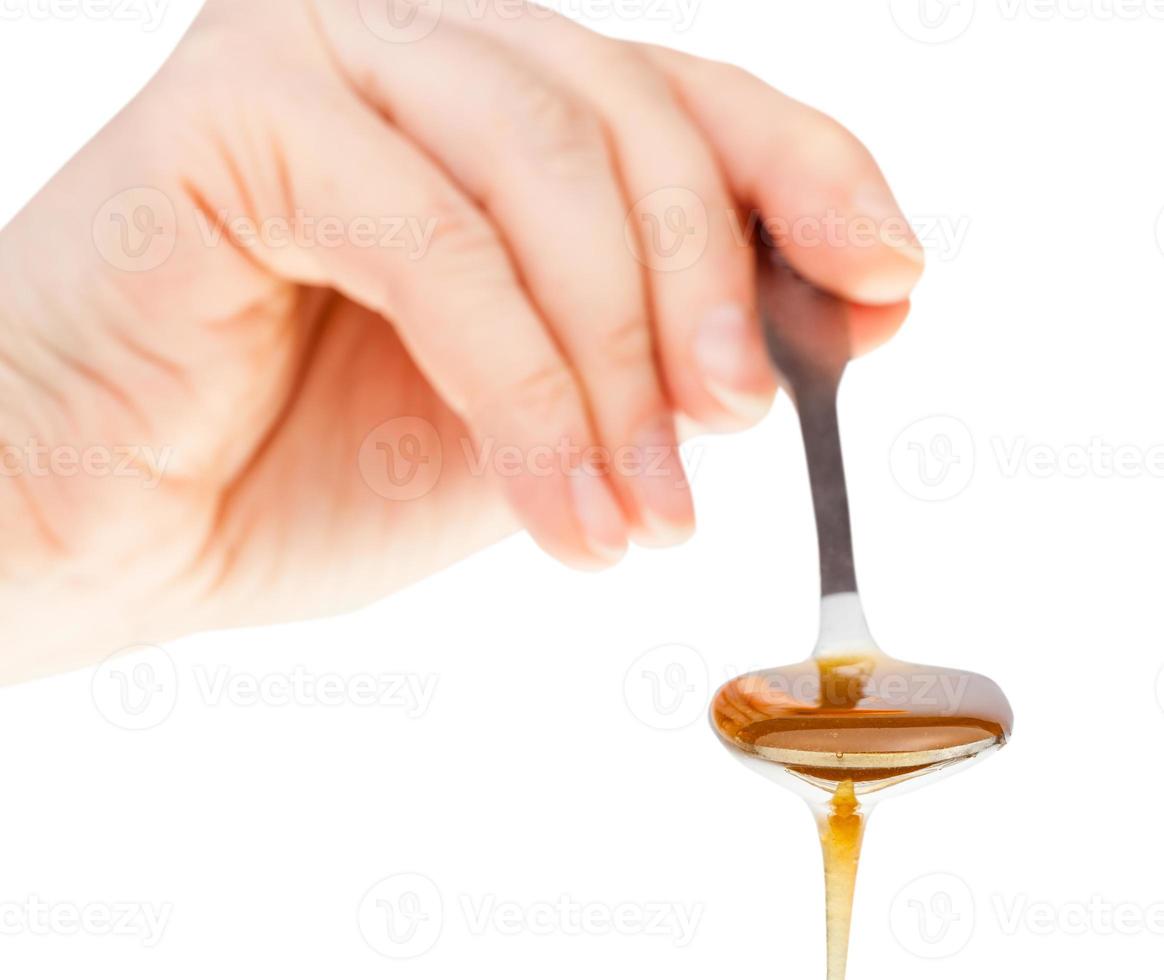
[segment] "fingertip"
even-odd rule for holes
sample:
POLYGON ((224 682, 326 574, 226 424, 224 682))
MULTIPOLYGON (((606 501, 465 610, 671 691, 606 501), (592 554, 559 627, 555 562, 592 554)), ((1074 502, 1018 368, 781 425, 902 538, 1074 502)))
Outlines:
POLYGON ((645 429, 629 458, 635 462, 630 474, 634 520, 631 530, 631 539, 642 546, 663 548, 680 544, 690 538, 694 528, 694 506, 687 474, 680 452, 674 419, 669 415, 645 429))
POLYGON ((601 474, 580 467, 568 476, 569 491, 579 534, 585 553, 583 560, 588 566, 591 558, 599 567, 608 567, 618 562, 626 552, 628 544, 626 521, 607 479, 601 474))
POLYGON ((565 566, 575 571, 587 573, 599 573, 615 567, 622 561, 628 549, 624 548, 621 552, 599 555, 590 551, 578 552, 572 551, 564 553, 560 552, 551 552, 551 556, 556 558, 565 566))
POLYGON ((870 352, 883 344, 893 337, 907 317, 911 308, 911 303, 907 300, 891 304, 878 306, 851 304, 850 324, 854 353, 859 356, 870 352))
POLYGON ((663 549, 677 547, 686 543, 694 536, 695 530, 694 516, 688 521, 680 523, 664 522, 650 516, 646 518, 645 526, 632 530, 632 540, 641 547, 653 549, 663 549))
POLYGON ((879 173, 855 185, 850 198, 851 228, 847 251, 858 253, 853 256, 852 281, 844 294, 855 302, 873 305, 891 304, 906 300, 924 272, 925 251, 884 177, 879 173))
POLYGON ((597 571, 616 565, 628 550, 628 525, 605 474, 585 465, 559 469, 556 464, 544 471, 539 461, 537 473, 529 471, 504 477, 504 488, 512 510, 538 546, 552 558, 571 568, 582 571, 597 571))
POLYGON ((884 246, 844 277, 836 291, 855 303, 872 306, 883 306, 896 304, 907 300, 918 283, 924 271, 924 253, 920 250, 884 246))
POLYGON ((723 387, 712 381, 707 381, 707 388, 724 410, 722 414, 708 421, 722 431, 736 431, 750 427, 762 421, 771 410, 775 397, 775 387, 774 383, 766 392, 747 392, 723 387))

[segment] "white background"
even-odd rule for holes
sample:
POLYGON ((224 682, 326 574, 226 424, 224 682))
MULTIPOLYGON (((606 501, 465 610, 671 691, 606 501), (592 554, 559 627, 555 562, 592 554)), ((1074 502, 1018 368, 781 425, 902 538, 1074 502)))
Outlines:
MULTIPOLYGON (((816 626, 814 536, 792 410, 786 400, 756 432, 694 443, 699 535, 676 553, 640 552, 599 578, 566 572, 516 538, 365 612, 328 622, 193 638, 146 663, 161 688, 145 731, 124 730, 111 674, 80 674, 1 691, 0 969, 6 977, 372 977, 823 976, 822 889, 814 830, 804 804, 734 765, 706 728, 703 709, 713 686, 742 670, 807 656, 816 626), (168 913, 160 940, 71 928, 69 913, 92 905, 168 913), (253 704, 243 685, 299 677, 348 685, 337 706, 269 690, 253 704), (431 692, 431 703, 358 705, 361 681, 388 674, 431 692), (680 910, 698 917, 693 936, 603 927, 601 913, 652 914, 673 925, 680 910), (408 891, 426 916, 410 945, 386 943, 383 911, 408 891), (686 673, 663 713, 653 711, 647 674, 674 659, 686 673), (539 905, 565 897, 592 917, 581 935, 539 905), (28 904, 53 905, 57 922, 45 932, 28 904), (683 644, 695 652, 638 657, 663 644, 683 644)), ((1150 0, 931 0, 923 22, 918 0, 758 1, 580 0, 565 8, 600 30, 736 61, 848 123, 876 152, 932 255, 911 319, 897 340, 853 369, 842 402, 862 584, 875 636, 897 657, 973 668, 999 680, 1017 711, 1014 742, 980 768, 879 808, 868 836, 852 943, 851 978, 1159 976, 1164 924, 1141 917, 1164 901, 1159 753, 1164 727, 1158 692, 1164 454, 1161 210, 1164 206, 1163 6, 1150 0)), ((156 31, 137 18, 31 16, 24 0, 0 0, 0 221, 6 220, 151 76, 195 13, 196 4, 171 0, 156 31)))

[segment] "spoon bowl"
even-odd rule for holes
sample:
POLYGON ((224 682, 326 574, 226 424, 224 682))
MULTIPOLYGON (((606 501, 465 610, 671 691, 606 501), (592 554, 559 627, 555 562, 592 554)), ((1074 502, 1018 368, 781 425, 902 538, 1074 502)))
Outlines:
POLYGON ((901 662, 878 653, 824 657, 743 675, 720 688, 711 702, 711 723, 724 744, 764 774, 778 779, 785 772, 831 793, 842 781, 851 780, 858 796, 939 774, 976 759, 1004 745, 1014 724, 1010 707, 998 686, 983 675, 901 662))

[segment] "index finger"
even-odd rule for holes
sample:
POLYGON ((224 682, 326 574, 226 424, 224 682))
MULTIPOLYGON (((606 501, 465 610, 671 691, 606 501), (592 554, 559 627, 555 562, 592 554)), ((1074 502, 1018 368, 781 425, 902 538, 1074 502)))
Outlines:
POLYGON ((906 300, 924 269, 924 254, 876 162, 860 141, 832 118, 786 96, 742 69, 651 46, 646 52, 665 73, 683 104, 712 143, 737 199, 758 209, 762 227, 750 229, 753 234, 763 230, 799 272, 816 284, 860 305, 896 304, 906 300))

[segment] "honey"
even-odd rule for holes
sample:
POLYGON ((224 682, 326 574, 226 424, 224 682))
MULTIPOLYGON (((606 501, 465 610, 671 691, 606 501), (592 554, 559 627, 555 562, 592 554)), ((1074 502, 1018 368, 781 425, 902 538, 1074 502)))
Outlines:
POLYGON ((856 797, 853 780, 844 780, 839 785, 827 809, 818 814, 817 818, 824 860, 826 903, 827 971, 828 978, 843 978, 846 971, 851 915, 861 846, 866 820, 856 797))
POLYGON ((899 662, 878 652, 823 656, 795 665, 746 674, 721 687, 712 701, 711 721, 719 737, 739 758, 766 775, 799 788, 816 815, 824 862, 826 905, 828 980, 844 980, 851 914, 861 847, 870 804, 884 791, 980 758, 1004 744, 1014 723, 1010 707, 999 687, 983 675, 899 662))

